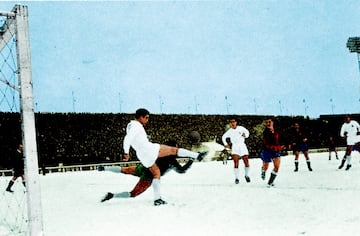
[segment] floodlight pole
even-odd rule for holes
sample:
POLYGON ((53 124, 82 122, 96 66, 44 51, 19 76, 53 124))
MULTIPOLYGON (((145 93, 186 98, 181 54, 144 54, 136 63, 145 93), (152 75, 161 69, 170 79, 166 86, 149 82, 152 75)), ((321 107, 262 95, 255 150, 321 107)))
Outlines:
POLYGON ((350 39, 349 37, 346 45, 349 50, 351 53, 356 52, 357 54, 358 63, 359 71, 360 73, 360 37, 350 37, 350 39))

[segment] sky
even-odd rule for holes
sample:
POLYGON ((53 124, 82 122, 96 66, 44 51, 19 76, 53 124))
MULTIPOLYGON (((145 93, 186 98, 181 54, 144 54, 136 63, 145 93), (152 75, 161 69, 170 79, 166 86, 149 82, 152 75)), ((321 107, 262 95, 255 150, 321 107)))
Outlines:
MULTIPOLYGON (((245 183, 243 164, 240 168, 240 184, 234 184, 233 162, 229 161, 227 165, 217 162, 194 163, 183 176, 171 170, 161 178, 161 189, 162 197, 169 204, 154 207, 152 186, 137 198, 127 199, 115 198, 100 204, 100 199, 108 192, 118 193, 131 190, 138 181, 137 177, 117 173, 92 171, 55 173, 40 176, 43 229, 45 236, 98 236, 102 235, 113 236, 181 236, 185 235, 216 236, 222 235, 229 236, 245 235, 252 236, 264 235, 269 236, 317 236, 321 235, 332 236, 349 236, 358 235, 360 221, 359 212, 360 183, 357 179, 360 173, 359 152, 353 153, 352 168, 348 171, 337 169, 339 162, 332 152, 332 160, 328 161, 328 153, 310 153, 313 171, 307 171, 305 158, 299 157, 299 172, 294 172, 293 155, 283 157, 278 175, 275 180, 275 187, 271 188, 265 186, 270 175, 272 164, 267 172, 266 181, 260 179, 261 159, 250 159, 250 183, 245 183)), ((26 212, 19 209, 15 203, 23 203, 26 196, 21 180, 17 180, 12 189, 14 194, 0 190, 0 235, 17 236, 25 234, 17 234, 26 225, 22 223, 21 213, 26 212), (13 223, 17 216, 18 224, 13 223)), ((12 176, 0 178, 0 188, 5 189, 12 176)), ((339 151, 339 157, 343 156, 345 151, 339 151)), ((26 205, 20 205, 20 209, 26 209, 26 205)))
POLYGON ((28 6, 32 72, 34 90, 35 110, 41 112, 67 112, 134 113, 136 109, 143 107, 156 114, 244 114, 267 115, 304 115, 316 118, 324 114, 358 113, 360 105, 360 76, 357 55, 349 52, 346 43, 349 37, 360 36, 360 1, 332 1, 291 0, 265 1, 250 1, 47 1, 5 1, 0 3, 0 11, 10 11, 16 2, 28 6))

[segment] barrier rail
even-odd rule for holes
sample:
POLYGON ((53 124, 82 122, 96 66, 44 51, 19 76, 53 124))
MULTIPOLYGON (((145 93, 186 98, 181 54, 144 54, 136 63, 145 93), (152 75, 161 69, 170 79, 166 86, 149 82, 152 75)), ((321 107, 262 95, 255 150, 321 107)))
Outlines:
MULTIPOLYGON (((102 163, 93 164, 79 165, 72 165, 66 166, 61 163, 60 162, 58 166, 50 167, 39 168, 39 173, 44 175, 48 173, 66 172, 79 171, 87 171, 96 170, 98 166, 107 166, 111 165, 128 166, 136 165, 137 164, 141 162, 137 161, 126 161, 128 162, 124 162, 102 163)), ((12 176, 14 172, 13 171, 13 170, 6 169, 2 169, 1 171, 0 169, 0 176, 12 176)), ((326 148, 320 148, 318 149, 309 149, 309 153, 315 153, 326 152, 329 150, 326 148)), ((180 162, 184 162, 189 158, 178 158, 176 159, 180 162)), ((345 151, 346 147, 337 147, 337 151, 345 151)))
MULTIPOLYGON (((103 163, 92 164, 80 165, 72 165, 66 166, 61 163, 60 162, 58 166, 48 167, 39 168, 39 173, 44 175, 48 173, 66 172, 81 171, 87 171, 96 170, 98 166, 109 166, 113 165, 124 166, 131 166, 141 163, 138 161, 126 161, 128 162, 123 162, 103 163)), ((13 176, 14 172, 13 170, 5 169, 1 169, 0 172, 0 176, 13 176)), ((184 162, 189 159, 187 158, 178 158, 176 159, 180 162, 184 162)))

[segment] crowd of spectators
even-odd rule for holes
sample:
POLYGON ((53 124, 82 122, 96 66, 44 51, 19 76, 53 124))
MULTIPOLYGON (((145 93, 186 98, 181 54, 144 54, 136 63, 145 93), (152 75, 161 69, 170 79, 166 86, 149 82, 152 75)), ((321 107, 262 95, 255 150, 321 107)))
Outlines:
MULTIPOLYGON (((39 166, 57 166, 60 162, 64 165, 86 164, 121 161, 122 147, 122 142, 125 135, 125 129, 128 122, 134 118, 134 114, 123 114, 75 113, 35 113, 39 162, 39 166)), ((218 115, 152 114, 149 124, 146 128, 149 138, 153 142, 164 143, 169 140, 176 140, 180 146, 190 148, 189 135, 192 131, 197 131, 201 134, 201 142, 213 140, 220 142, 220 138, 226 129, 230 115, 218 115)), ((286 143, 288 131, 296 121, 308 134, 310 148, 325 148, 328 144, 328 137, 332 136, 336 139, 338 146, 345 145, 338 135, 343 119, 343 115, 323 116, 317 119, 299 116, 279 116, 275 117, 271 116, 281 130, 286 143)), ((0 147, 1 151, 0 162, 0 169, 9 167, 11 155, 21 140, 21 118, 19 113, 0 113, 0 147)), ((261 135, 263 128, 263 121, 270 116, 238 115, 238 124, 247 128, 250 132, 250 137, 246 140, 250 153, 250 158, 258 158, 261 145, 261 135)))

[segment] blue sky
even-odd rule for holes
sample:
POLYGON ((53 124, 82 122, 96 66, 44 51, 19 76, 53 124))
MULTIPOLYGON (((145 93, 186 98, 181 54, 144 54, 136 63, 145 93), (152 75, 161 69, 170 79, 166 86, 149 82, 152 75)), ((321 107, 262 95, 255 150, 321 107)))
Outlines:
POLYGON ((42 112, 117 112, 133 113, 138 107, 145 107, 153 113, 228 114, 306 115, 317 117, 322 114, 358 113, 360 106, 360 76, 356 53, 350 53, 346 46, 348 37, 360 36, 360 1, 292 1, 148 1, 142 2, 116 1, 100 2, 44 1, 38 2, 22 1, 0 2, 0 11, 10 11, 15 3, 28 5, 29 17, 33 79, 36 110, 42 112))

